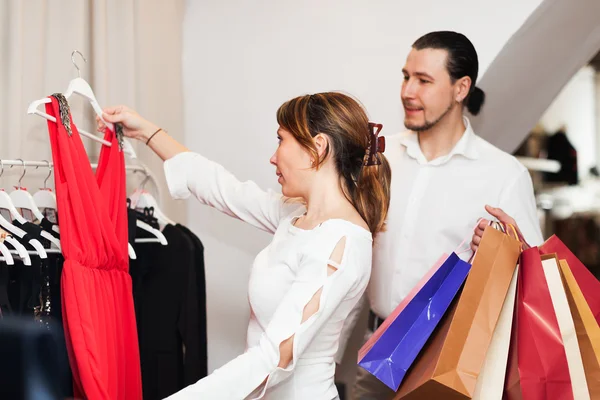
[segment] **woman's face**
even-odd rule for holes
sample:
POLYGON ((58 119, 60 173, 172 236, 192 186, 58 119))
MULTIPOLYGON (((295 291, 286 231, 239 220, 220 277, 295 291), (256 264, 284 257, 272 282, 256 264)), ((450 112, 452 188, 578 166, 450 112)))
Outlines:
POLYGON ((283 195, 287 197, 305 197, 309 186, 310 177, 314 172, 311 166, 311 156, 299 143, 294 136, 283 128, 281 127, 277 130, 279 144, 277 149, 269 161, 276 167, 276 173, 278 177, 278 181, 281 185, 283 195))

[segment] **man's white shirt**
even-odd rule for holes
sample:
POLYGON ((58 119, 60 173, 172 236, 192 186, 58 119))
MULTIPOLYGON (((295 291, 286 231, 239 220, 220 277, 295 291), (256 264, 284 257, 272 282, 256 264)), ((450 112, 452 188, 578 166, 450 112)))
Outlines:
MULTIPOLYGON (((449 154, 430 161, 426 159, 420 148, 417 134, 410 131, 386 137, 385 155, 392 168, 391 199, 385 230, 375 237, 371 279, 367 292, 371 309, 381 318, 387 317, 442 255, 452 253, 464 239, 469 244, 479 217, 492 218, 484 209, 485 204, 501 208, 516 221, 527 241, 533 246, 543 243, 531 178, 527 169, 511 155, 498 149, 474 133, 468 119, 464 118, 466 129, 462 137, 449 154)), ((340 352, 344 349, 358 313, 347 321, 341 341, 340 352)), ((470 250, 461 256, 467 260, 471 255, 470 250)))

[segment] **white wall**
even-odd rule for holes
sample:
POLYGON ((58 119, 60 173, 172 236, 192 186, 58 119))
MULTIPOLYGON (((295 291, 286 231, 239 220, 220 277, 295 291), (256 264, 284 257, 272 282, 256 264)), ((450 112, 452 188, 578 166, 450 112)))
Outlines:
POLYGON ((568 137, 578 153, 578 166, 581 179, 588 174, 589 169, 597 163, 596 143, 597 141, 596 120, 596 74, 594 69, 588 66, 583 68, 570 80, 539 121, 549 133, 558 130, 561 126, 565 126, 568 137))
MULTIPOLYGON (((343 90, 357 96, 365 105, 372 119, 384 123, 384 132, 390 134, 403 129, 399 93, 402 67, 412 42, 427 31, 447 29, 461 31, 471 38, 479 52, 482 74, 506 42, 542 0, 508 0, 493 4, 476 0, 407 2, 391 1, 287 1, 256 2, 230 0, 225 2, 188 1, 184 27, 184 52, 183 69, 186 145, 223 164, 241 179, 253 179, 262 187, 278 188, 274 171, 268 160, 276 145, 275 111, 283 101, 300 94, 331 90, 343 90)), ((206 248, 208 311, 209 365, 212 370, 244 351, 246 325, 248 316, 247 293, 247 278, 253 258, 268 242, 269 236, 189 201, 189 225, 202 239, 206 248)))

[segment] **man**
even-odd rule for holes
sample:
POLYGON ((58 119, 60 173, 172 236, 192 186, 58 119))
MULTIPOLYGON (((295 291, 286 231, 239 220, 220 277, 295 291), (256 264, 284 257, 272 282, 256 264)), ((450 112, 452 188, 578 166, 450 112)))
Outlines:
MULTIPOLYGON (((418 39, 413 45, 402 72, 404 77, 401 94, 405 115, 405 125, 410 131, 387 137, 386 154, 392 169, 391 199, 386 230, 375 238, 372 277, 367 293, 370 305, 369 332, 374 331, 410 291, 443 253, 450 253, 465 239, 472 240, 471 249, 476 248, 481 238, 485 221, 473 231, 478 219, 484 215, 486 210, 494 217, 506 222, 511 221, 507 215, 512 216, 531 245, 539 245, 542 241, 531 179, 527 169, 510 155, 496 148, 476 135, 463 113, 465 106, 471 114, 478 114, 484 100, 484 92, 475 87, 478 73, 478 56, 472 44, 464 35, 453 32, 432 32, 418 39), (504 210, 493 208, 486 205, 494 205, 504 210)), ((353 397, 360 400, 389 399, 393 392, 360 367, 353 397)), ((351 330, 350 322, 345 330, 351 330)))

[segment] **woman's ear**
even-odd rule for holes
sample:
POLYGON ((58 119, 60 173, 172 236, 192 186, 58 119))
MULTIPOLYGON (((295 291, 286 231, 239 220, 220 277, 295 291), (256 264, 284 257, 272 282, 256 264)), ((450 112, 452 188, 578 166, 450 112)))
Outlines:
POLYGON ((327 149, 329 145, 329 141, 326 135, 321 134, 317 134, 313 139, 314 142, 316 147, 319 158, 320 159, 322 159, 326 153, 327 149))

